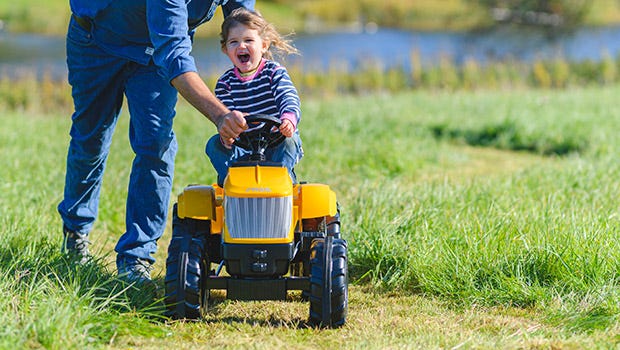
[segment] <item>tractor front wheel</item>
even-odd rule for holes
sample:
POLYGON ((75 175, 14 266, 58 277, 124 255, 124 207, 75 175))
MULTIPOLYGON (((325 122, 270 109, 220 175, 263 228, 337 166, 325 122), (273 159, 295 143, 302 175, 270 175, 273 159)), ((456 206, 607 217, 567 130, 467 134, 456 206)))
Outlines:
POLYGON ((198 319, 206 307, 208 298, 208 290, 203 286, 208 276, 210 264, 207 254, 207 244, 206 233, 210 229, 209 222, 191 219, 180 219, 177 214, 177 208, 175 203, 173 210, 173 229, 171 242, 168 249, 168 256, 166 262, 165 293, 166 315, 174 319, 198 319))
POLYGON ((339 327, 345 324, 348 307, 348 276, 347 253, 347 245, 345 240, 328 236, 323 239, 314 239, 311 245, 310 264, 311 271, 310 274, 310 313, 309 322, 312 326, 327 327, 339 327))

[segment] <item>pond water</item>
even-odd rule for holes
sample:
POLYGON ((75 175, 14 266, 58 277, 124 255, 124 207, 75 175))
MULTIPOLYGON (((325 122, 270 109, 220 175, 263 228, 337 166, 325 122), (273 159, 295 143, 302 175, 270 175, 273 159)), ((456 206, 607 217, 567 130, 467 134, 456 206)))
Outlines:
MULTIPOLYGON (((551 37, 540 31, 529 29, 502 29, 481 33, 435 32, 423 32, 383 29, 370 32, 354 31, 293 36, 294 45, 302 52, 301 56, 289 56, 286 64, 300 64, 304 70, 325 70, 332 64, 345 64, 351 71, 363 64, 380 64, 384 67, 400 66, 407 70, 411 69, 411 58, 414 51, 419 53, 423 64, 428 65, 434 64, 442 56, 450 57, 457 65, 469 57, 483 64, 488 61, 510 59, 528 61, 539 58, 549 58, 562 57, 571 61, 600 60, 605 54, 617 58, 620 54, 620 26, 598 28, 581 28, 572 33, 551 37)), ((66 76, 64 49, 64 38, 25 34, 0 33, 0 76, 13 76, 48 73, 57 78, 66 76)), ((228 59, 220 52, 218 39, 199 39, 195 42, 193 53, 200 71, 209 74, 218 74, 230 66, 228 59)))

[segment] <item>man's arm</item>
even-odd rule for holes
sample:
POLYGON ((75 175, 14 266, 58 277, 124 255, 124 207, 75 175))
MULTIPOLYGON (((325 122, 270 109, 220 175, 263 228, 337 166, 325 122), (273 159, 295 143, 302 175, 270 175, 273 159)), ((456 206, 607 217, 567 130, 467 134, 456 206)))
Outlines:
POLYGON ((171 83, 187 101, 216 125, 218 132, 224 141, 231 144, 233 139, 239 136, 247 127, 243 114, 238 111, 231 111, 218 100, 196 72, 186 72, 172 79, 171 83))

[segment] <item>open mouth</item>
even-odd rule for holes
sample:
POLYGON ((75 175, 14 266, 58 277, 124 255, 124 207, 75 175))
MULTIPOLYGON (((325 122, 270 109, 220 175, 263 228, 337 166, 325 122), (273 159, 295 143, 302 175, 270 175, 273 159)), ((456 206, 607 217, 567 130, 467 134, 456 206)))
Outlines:
POLYGON ((237 56, 240 62, 242 63, 246 63, 250 61, 250 55, 248 54, 241 54, 237 56))

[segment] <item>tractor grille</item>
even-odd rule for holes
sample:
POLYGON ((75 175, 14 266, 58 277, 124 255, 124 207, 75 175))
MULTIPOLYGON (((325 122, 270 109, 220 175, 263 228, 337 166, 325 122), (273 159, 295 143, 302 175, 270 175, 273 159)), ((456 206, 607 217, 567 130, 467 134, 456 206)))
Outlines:
POLYGON ((287 238, 292 221, 292 196, 285 197, 265 198, 246 198, 226 197, 225 202, 225 221, 229 232, 232 238, 287 238))

